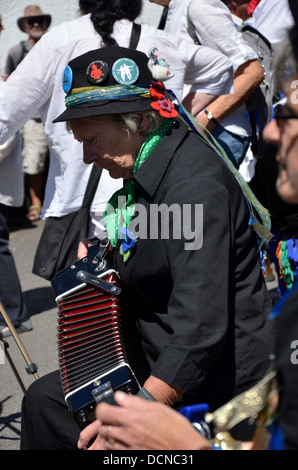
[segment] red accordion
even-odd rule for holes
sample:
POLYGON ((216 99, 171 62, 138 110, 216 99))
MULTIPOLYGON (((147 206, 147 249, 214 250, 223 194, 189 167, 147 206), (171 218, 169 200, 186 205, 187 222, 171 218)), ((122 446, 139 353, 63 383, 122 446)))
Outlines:
POLYGON ((95 405, 101 401, 113 402, 113 395, 116 390, 122 390, 128 393, 137 393, 140 387, 136 378, 127 361, 121 326, 122 321, 119 297, 120 291, 118 274, 109 264, 109 240, 102 241, 98 248, 98 240, 90 246, 88 256, 61 271, 54 276, 52 283, 58 309, 58 355, 61 380, 66 402, 81 427, 92 421, 95 405))

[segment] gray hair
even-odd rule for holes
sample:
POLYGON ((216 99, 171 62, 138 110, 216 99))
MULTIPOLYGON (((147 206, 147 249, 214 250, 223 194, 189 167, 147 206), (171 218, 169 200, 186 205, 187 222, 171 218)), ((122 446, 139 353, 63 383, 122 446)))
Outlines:
MULTIPOLYGON (((146 130, 141 132, 143 135, 147 135, 154 131, 158 129, 164 119, 157 112, 152 110, 153 111, 147 111, 131 113, 116 114, 106 115, 117 124, 122 127, 124 131, 126 131, 128 138, 139 131, 140 127, 139 125, 141 116, 143 114, 147 115, 149 124, 146 130)), ((71 120, 66 122, 66 126, 68 131, 72 131, 71 120)), ((92 122, 94 122, 98 116, 90 116, 89 118, 84 118, 92 122)))
POLYGON ((140 119, 141 115, 143 114, 147 115, 149 123, 147 129, 141 133, 143 135, 147 135, 157 130, 164 118, 159 115, 159 114, 152 110, 153 111, 149 111, 130 113, 116 114, 110 116, 114 121, 122 126, 128 133, 129 137, 139 131, 139 127, 140 119))

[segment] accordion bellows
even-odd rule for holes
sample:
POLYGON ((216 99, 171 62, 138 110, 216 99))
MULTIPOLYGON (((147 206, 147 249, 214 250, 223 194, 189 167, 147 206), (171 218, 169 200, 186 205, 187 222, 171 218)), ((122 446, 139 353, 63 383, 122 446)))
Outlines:
MULTIPOLYGON (((119 311, 119 300, 114 296, 109 295, 92 287, 87 286, 75 292, 71 292, 57 299, 58 313, 58 356, 62 385, 66 395, 90 380, 118 365, 126 360, 121 337, 119 311)), ((113 272, 104 277, 106 281, 116 283, 116 277, 113 272)))
POLYGON ((56 275, 52 281, 52 286, 55 293, 58 310, 58 359, 62 386, 66 402, 80 424, 86 424, 92 420, 91 416, 95 404, 103 400, 113 402, 113 392, 120 389, 130 393, 137 393, 140 387, 127 361, 122 332, 122 321, 119 295, 121 291, 119 284, 119 278, 116 272, 107 261, 97 257, 98 247, 91 246, 88 257, 68 267, 56 275))

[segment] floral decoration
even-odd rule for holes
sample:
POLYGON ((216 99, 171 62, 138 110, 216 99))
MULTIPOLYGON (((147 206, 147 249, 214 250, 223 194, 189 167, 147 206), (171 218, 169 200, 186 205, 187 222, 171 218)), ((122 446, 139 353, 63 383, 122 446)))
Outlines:
POLYGON ((167 118, 174 118, 178 116, 178 112, 175 109, 174 105, 170 100, 164 99, 162 100, 155 101, 151 103, 151 107, 155 110, 159 111, 159 113, 162 117, 167 118))
POLYGON ((133 247, 134 247, 137 240, 135 235, 127 228, 119 228, 120 238, 122 242, 121 243, 120 252, 123 257, 124 261, 128 261, 126 260, 130 257, 133 247))
POLYGON ((178 114, 171 100, 165 98, 166 89, 163 83, 161 82, 152 81, 151 83, 150 92, 152 99, 151 107, 155 110, 158 111, 161 116, 165 118, 177 118, 178 114))
POLYGON ((152 98, 155 99, 159 100, 163 99, 166 91, 166 89, 163 83, 161 82, 152 81, 151 84, 150 88, 149 90, 152 98))

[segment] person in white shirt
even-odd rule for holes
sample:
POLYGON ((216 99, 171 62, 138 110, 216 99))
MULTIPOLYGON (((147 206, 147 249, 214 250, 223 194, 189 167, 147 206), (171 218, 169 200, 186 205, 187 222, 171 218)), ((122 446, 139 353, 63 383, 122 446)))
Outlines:
MULTIPOLYGON (((14 259, 9 247, 9 235, 10 231, 8 221, 8 212, 10 207, 17 207, 22 205, 24 196, 24 182, 22 164, 21 141, 19 131, 11 135, 7 140, 0 145, 0 283, 1 287, 0 292, 0 301, 10 320, 19 333, 30 331, 32 328, 30 317, 23 295, 14 259)), ((4 338, 11 335, 10 330, 6 324, 2 315, 0 313, 0 338, 4 338)), ((4 29, 1 14, 0 16, 0 32, 4 29)))
MULTIPOLYGON (((168 8, 168 12, 164 30, 170 33, 175 33, 178 38, 208 46, 224 54, 232 60, 234 71, 234 94, 229 96, 220 96, 201 114, 197 118, 218 141, 234 164, 238 169, 245 156, 251 140, 251 126, 246 114, 245 101, 263 80, 264 75, 256 54, 244 40, 233 23, 230 11, 221 0, 151 0, 149 1, 168 8)), ((198 113, 202 110, 197 109, 198 113)))
POLYGON ((294 25, 294 20, 287 0, 260 0, 253 12, 250 24, 268 39, 272 46, 274 51, 285 37, 290 28, 294 25))
MULTIPOLYGON (((4 141, 25 123, 30 115, 39 109, 51 149, 50 163, 43 207, 42 218, 63 216, 80 208, 91 168, 83 163, 81 146, 66 129, 64 123, 52 124, 53 119, 63 110, 64 92, 62 86, 62 80, 64 69, 70 60, 87 51, 116 43, 120 46, 128 47, 131 35, 133 21, 141 14, 142 0, 121 1, 99 0, 90 6, 88 1, 80 0, 79 5, 83 16, 55 27, 42 37, 5 83, 0 83, 0 143, 4 141)), ((175 37, 143 23, 137 48, 146 53, 153 47, 157 48, 158 57, 166 60, 176 75, 171 79, 169 88, 181 99, 184 83, 191 84, 191 97, 196 96, 202 109, 218 95, 233 92, 232 67, 231 62, 223 55, 206 47, 199 47, 179 40, 175 37)), ((90 236, 97 235, 100 239, 105 229, 103 221, 103 212, 110 197, 123 183, 119 180, 113 180, 104 169, 91 209, 92 224, 90 228, 90 236)))
POLYGON ((249 1, 243 0, 221 0, 229 9, 234 22, 237 26, 240 26, 249 19, 250 15, 248 14, 247 7, 248 7, 249 1))
MULTIPOLYGON (((23 170, 25 175, 30 203, 26 217, 31 223, 39 219, 42 208, 44 185, 44 173, 48 152, 47 140, 39 114, 30 117, 21 130, 22 140, 23 170)), ((50 25, 51 21, 51 15, 44 14, 39 6, 35 5, 29 5, 24 10, 24 15, 18 19, 17 23, 21 31, 27 34, 27 39, 18 43, 9 50, 5 66, 5 73, 1 76, 5 80, 15 70, 17 66, 45 33, 50 25)))

